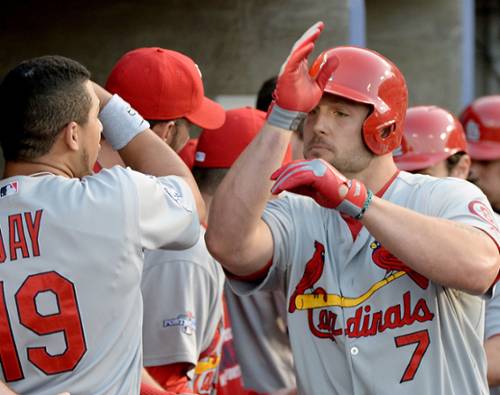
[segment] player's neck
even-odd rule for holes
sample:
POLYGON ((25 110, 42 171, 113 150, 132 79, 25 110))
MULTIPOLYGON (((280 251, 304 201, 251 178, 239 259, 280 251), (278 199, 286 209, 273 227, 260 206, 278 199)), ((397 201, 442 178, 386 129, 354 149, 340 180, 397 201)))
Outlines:
POLYGON ((46 163, 42 161, 30 162, 21 162, 7 161, 5 164, 5 168, 3 178, 8 178, 10 177, 23 175, 24 176, 29 176, 36 175, 42 173, 48 173, 56 175, 63 176, 69 178, 73 178, 74 176, 69 168, 61 164, 46 163))
POLYGON ((374 159, 368 167, 360 172, 355 174, 343 174, 350 179, 354 178, 362 182, 371 190, 375 193, 382 189, 393 176, 397 172, 397 168, 392 158, 392 154, 387 154, 387 155, 375 157, 374 159))

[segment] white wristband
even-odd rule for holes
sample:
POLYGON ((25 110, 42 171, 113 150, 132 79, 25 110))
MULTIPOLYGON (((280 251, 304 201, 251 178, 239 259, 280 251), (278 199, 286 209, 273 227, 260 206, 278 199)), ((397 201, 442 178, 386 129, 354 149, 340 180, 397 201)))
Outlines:
POLYGON ((99 114, 99 118, 103 126, 103 133, 106 139, 115 150, 120 150, 125 146, 139 133, 150 127, 150 124, 125 101, 119 96, 115 94, 104 107, 99 114))

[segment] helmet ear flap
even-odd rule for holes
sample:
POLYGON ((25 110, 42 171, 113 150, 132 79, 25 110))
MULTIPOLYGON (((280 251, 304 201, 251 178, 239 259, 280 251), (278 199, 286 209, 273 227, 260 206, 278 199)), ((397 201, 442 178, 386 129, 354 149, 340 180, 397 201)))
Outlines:
POLYGON ((392 132, 393 133, 396 129, 396 123, 395 121, 391 121, 390 120, 389 125, 383 127, 381 132, 380 135, 381 138, 384 139, 388 138, 392 132))
POLYGON ((371 119, 376 115, 372 113, 365 121, 363 125, 363 136, 365 143, 372 152, 377 155, 383 155, 394 150, 397 146, 401 144, 402 135, 400 132, 401 128, 398 124, 397 120, 391 119, 381 124, 379 119, 371 119))

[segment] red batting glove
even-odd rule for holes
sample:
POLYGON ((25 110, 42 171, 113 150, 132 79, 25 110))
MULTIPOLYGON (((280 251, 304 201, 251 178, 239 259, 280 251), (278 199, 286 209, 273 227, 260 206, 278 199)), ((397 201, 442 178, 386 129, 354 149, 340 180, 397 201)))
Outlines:
POLYGON ((348 180, 332 166, 322 159, 315 159, 311 160, 298 160, 290 163, 282 167, 272 174, 271 179, 275 181, 271 191, 274 194, 278 194, 285 190, 291 192, 311 197, 320 205, 327 208, 335 209, 356 219, 361 219, 364 213, 370 204, 373 195, 371 191, 367 190, 364 184, 357 180, 348 180))
POLYGON ((319 102, 327 82, 338 65, 338 58, 329 56, 327 52, 324 53, 324 61, 318 67, 314 75, 310 75, 307 60, 314 48, 314 43, 319 36, 324 26, 323 22, 318 22, 306 31, 302 37, 295 43, 288 58, 282 66, 274 93, 274 104, 271 109, 268 119, 268 123, 285 129, 294 130, 306 116, 319 102))

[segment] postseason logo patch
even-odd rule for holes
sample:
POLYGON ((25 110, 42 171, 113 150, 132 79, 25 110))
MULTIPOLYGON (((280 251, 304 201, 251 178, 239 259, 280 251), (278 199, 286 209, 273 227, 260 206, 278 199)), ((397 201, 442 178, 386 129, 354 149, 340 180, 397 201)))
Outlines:
POLYGON ((192 313, 188 311, 188 313, 179 315, 175 318, 169 319, 163 321, 163 328, 174 327, 180 327, 182 332, 188 335, 192 335, 196 329, 196 320, 192 313))
POLYGON ((4 198, 12 195, 18 193, 19 189, 19 186, 18 181, 13 181, 1 187, 0 188, 0 198, 4 198))

